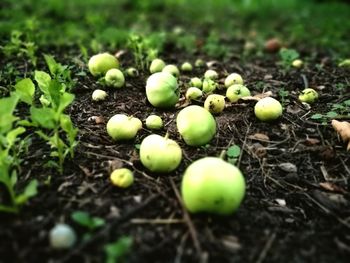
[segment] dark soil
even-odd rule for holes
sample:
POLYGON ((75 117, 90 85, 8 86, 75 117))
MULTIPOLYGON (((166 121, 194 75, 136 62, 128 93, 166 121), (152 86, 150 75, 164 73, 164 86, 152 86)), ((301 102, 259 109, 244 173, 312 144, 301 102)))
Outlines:
MULTIPOLYGON (((147 102, 144 90, 147 72, 134 79, 127 79, 126 87, 119 90, 108 89, 109 96, 106 101, 95 103, 91 101, 91 91, 100 86, 92 76, 80 77, 75 89, 76 101, 68 111, 79 130, 79 140, 74 159, 65 163, 65 171, 63 177, 44 165, 49 159, 49 148, 40 140, 34 139, 23 162, 20 185, 31 178, 40 178, 39 194, 26 205, 18 215, 0 215, 0 262, 104 262, 103 246, 123 236, 132 236, 133 246, 127 258, 129 262, 349 262, 350 249, 349 154, 331 126, 312 121, 309 117, 315 113, 327 113, 330 104, 350 98, 349 92, 334 89, 334 84, 344 82, 348 73, 320 56, 314 57, 303 70, 290 69, 284 73, 276 63, 278 59, 274 54, 262 58, 252 58, 243 63, 232 57, 227 64, 218 63, 217 68, 223 80, 226 72, 240 72, 254 95, 271 90, 274 97, 281 99, 277 92, 282 88, 290 93, 284 102, 284 113, 282 118, 272 123, 262 123, 253 116, 254 101, 240 101, 236 104, 228 104, 224 112, 216 117, 218 128, 216 136, 208 146, 196 148, 187 146, 177 133, 175 119, 177 112, 186 105, 183 99, 173 110, 157 110, 147 102), (242 152, 237 164, 244 174, 247 184, 246 196, 239 210, 231 216, 221 217, 204 214, 187 216, 181 206, 175 190, 180 188, 181 177, 186 167, 193 161, 205 156, 216 156, 233 144, 240 145, 242 152), (135 116, 143 120, 152 113, 160 114, 166 127, 158 133, 163 135, 167 132, 183 149, 184 159, 175 173, 158 175, 150 173, 140 163, 136 146, 152 132, 144 127, 133 142, 113 142, 106 133, 105 122, 116 113, 123 113, 135 116), (49 247, 48 232, 58 222, 70 223, 78 233, 80 240, 86 230, 71 220, 71 213, 77 210, 83 210, 106 220, 106 225, 95 231, 88 242, 80 242, 71 250, 55 251, 49 247), (112 186, 108 177, 111 170, 122 166, 131 168, 135 173, 135 182, 130 188, 123 190, 112 186), (298 94, 306 85, 318 89, 321 95, 319 102, 309 108, 297 101, 298 94), (314 67, 318 63, 322 65, 322 69, 314 67)), ((180 84, 183 89, 191 76, 202 76, 204 68, 180 77, 180 84)), ((180 59, 164 57, 166 61, 180 63, 180 59)), ((133 63, 122 58, 125 64, 133 63)))

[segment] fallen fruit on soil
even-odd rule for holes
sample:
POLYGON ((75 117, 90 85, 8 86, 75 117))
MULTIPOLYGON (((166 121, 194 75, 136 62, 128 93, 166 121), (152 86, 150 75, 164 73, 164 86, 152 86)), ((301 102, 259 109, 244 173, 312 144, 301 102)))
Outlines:
POLYGON ((224 110, 225 106, 225 97, 221 95, 215 94, 210 94, 206 99, 204 103, 204 108, 208 110, 210 112, 214 114, 216 114, 220 113, 224 110))
POLYGON ((272 39, 267 40, 265 43, 264 47, 267 52, 273 53, 279 51, 282 46, 281 41, 279 39, 275 38, 270 38, 272 39))
POLYGON ((292 62, 292 66, 296 68, 301 68, 303 65, 303 61, 300 59, 296 59, 292 62))
POLYGON ((110 176, 111 183, 117 187, 126 188, 132 185, 134 181, 134 177, 133 172, 129 169, 125 168, 121 168, 113 171, 110 176))
POLYGON ((195 67, 204 67, 205 66, 205 62, 201 59, 196 59, 195 63, 195 67))
POLYGON ((199 88, 195 87, 191 87, 187 89, 185 96, 187 100, 196 100, 200 98, 201 96, 202 98, 203 93, 199 88))
POLYGON ((96 89, 92 94, 92 100, 96 101, 100 101, 105 100, 108 95, 104 90, 96 89))
POLYGON ((203 82, 202 89, 204 93, 210 93, 214 91, 217 87, 217 83, 211 79, 204 79, 203 82))
POLYGON ((145 123, 147 128, 149 129, 158 130, 162 128, 163 126, 163 122, 160 116, 156 115, 151 115, 147 117, 145 123))
POLYGON ((90 72, 93 76, 105 75, 108 70, 115 68, 119 68, 119 63, 118 59, 114 56, 108 53, 100 53, 102 54, 98 54, 91 57, 88 63, 88 67, 90 72))
POLYGON ((118 69, 111 69, 106 72, 105 79, 107 86, 111 87, 118 88, 122 87, 125 83, 125 79, 123 73, 118 69))
POLYGON ((215 80, 218 79, 218 73, 215 71, 210 69, 208 70, 204 73, 204 78, 207 79, 215 80))
POLYGON ((170 64, 171 65, 167 65, 163 68, 162 72, 166 72, 171 74, 172 75, 177 78, 180 76, 180 72, 177 66, 170 64))
POLYGON ((181 66, 181 70, 187 72, 192 71, 193 67, 192 66, 189 62, 184 62, 181 66))
POLYGON ((177 81, 175 77, 169 73, 165 72, 159 72, 153 74, 147 79, 146 88, 146 95, 148 100, 154 107, 165 108, 169 108, 174 106, 178 102, 179 98, 179 94, 178 85, 177 81))
POLYGON ((181 161, 182 157, 182 151, 179 145, 175 141, 168 138, 167 136, 163 137, 159 135, 155 134, 151 134, 144 139, 141 143, 140 148, 140 159, 143 165, 148 169, 153 172, 160 173, 167 173, 172 171, 176 169, 179 165, 181 161))
POLYGON ((133 77, 131 78, 138 76, 139 73, 138 72, 136 68, 130 67, 131 68, 127 68, 125 72, 128 77, 133 77))
POLYGON ((158 58, 159 59, 156 59, 152 60, 150 67, 150 73, 152 73, 152 74, 157 72, 161 72, 165 66, 166 65, 164 61, 163 60, 158 58))
POLYGON ((177 129, 186 143, 191 146, 199 146, 207 144, 214 136, 216 132, 216 122, 214 118, 210 112, 204 108, 196 105, 191 105, 181 110, 178 114, 176 120, 177 129))
POLYGON ((224 83, 225 87, 227 88, 235 84, 241 84, 241 86, 244 82, 243 79, 240 74, 236 73, 232 73, 226 77, 224 83))
POLYGON ((306 88, 308 89, 304 89, 298 97, 301 102, 305 102, 310 104, 315 102, 318 98, 318 92, 311 88, 306 88))
POLYGON ((241 84, 233 84, 235 85, 231 85, 226 91, 226 96, 229 100, 231 102, 237 102, 240 98, 250 96, 251 94, 249 89, 245 86, 241 84))
POLYGON ((202 80, 200 78, 196 77, 192 78, 191 77, 189 84, 191 87, 195 87, 201 89, 202 87, 202 80))
POLYGON ((255 106, 254 109, 255 114, 258 119, 262 121, 269 121, 274 120, 278 118, 282 115, 282 111, 283 111, 281 103, 277 100, 271 97, 267 97, 258 101, 255 106))
POLYGON ((230 214, 237 210, 241 203, 245 194, 245 180, 240 170, 235 166, 217 157, 205 157, 194 162, 185 170, 181 185, 181 191, 184 204, 187 210, 193 213, 202 212, 206 212, 224 215, 230 214))
POLYGON ((136 135, 138 131, 142 128, 142 122, 137 118, 123 114, 116 114, 108 120, 106 127, 107 127, 107 133, 115 140, 126 140, 133 139, 136 135))
POLYGON ((55 249, 64 249, 71 248, 75 243, 77 238, 75 232, 69 225, 60 223, 55 226, 50 230, 49 235, 49 239, 51 247, 55 249))

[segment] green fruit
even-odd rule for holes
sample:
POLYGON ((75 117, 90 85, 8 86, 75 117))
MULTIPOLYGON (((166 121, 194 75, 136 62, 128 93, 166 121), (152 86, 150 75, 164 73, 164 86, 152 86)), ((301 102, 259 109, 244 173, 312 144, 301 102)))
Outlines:
POLYGON ((149 129, 158 130, 162 128, 163 127, 163 123, 162 118, 156 115, 152 115, 148 116, 145 122, 146 122, 146 127, 149 129))
POLYGON ((204 103, 204 108, 208 110, 210 112, 214 114, 216 114, 220 113, 224 110, 225 104, 225 97, 221 95, 215 94, 210 94, 206 99, 204 103))
POLYGON ((179 99, 179 93, 178 84, 176 78, 172 75, 166 72, 159 72, 153 74, 147 79, 146 90, 146 95, 148 100, 154 107, 165 108, 169 108, 175 106, 179 99))
POLYGON ((314 89, 308 88, 306 90, 305 88, 299 96, 299 100, 302 102, 305 102, 310 104, 315 102, 318 98, 318 93, 314 89))
POLYGON ((274 120, 278 118, 282 115, 282 111, 283 111, 281 103, 277 100, 273 98, 269 97, 267 97, 258 101, 255 106, 254 109, 255 114, 258 119, 262 121, 269 121, 274 120))
POLYGON ((216 122, 214 118, 210 112, 204 108, 196 105, 191 105, 181 110, 178 114, 176 120, 177 128, 182 137, 186 143, 191 146, 199 146, 207 144, 214 136, 216 132, 216 122))
POLYGON ((125 72, 128 77, 133 77, 131 78, 138 76, 139 74, 136 68, 132 67, 128 68, 127 68, 125 72))
POLYGON ((130 170, 126 168, 121 168, 113 171, 110 176, 111 183, 116 186, 123 188, 126 188, 132 185, 134 181, 134 179, 133 172, 130 170))
POLYGON ((204 75, 204 78, 207 79, 215 80, 218 79, 218 73, 216 71, 212 70, 207 70, 204 75))
POLYGON ((150 69, 150 73, 152 73, 152 74, 157 72, 161 72, 165 66, 166 65, 164 61, 161 59, 155 59, 151 62, 150 69))
POLYGON ((192 77, 189 83, 190 86, 192 87, 196 87, 200 89, 202 88, 202 82, 200 78, 196 77, 193 78, 192 77))
POLYGON ((243 85, 243 81, 244 82, 241 76, 242 75, 240 75, 236 73, 233 73, 229 75, 225 78, 224 84, 226 88, 227 88, 235 84, 239 84, 243 85))
POLYGON ((293 59, 292 66, 296 68, 301 68, 303 65, 303 61, 300 59, 295 59, 294 61, 293 59))
POLYGON ((163 68, 162 72, 166 72, 169 73, 175 77, 178 78, 180 74, 180 72, 177 66, 173 65, 167 65, 163 68))
POLYGON ((108 70, 114 68, 119 68, 119 63, 118 59, 114 56, 108 53, 100 53, 102 54, 98 54, 91 57, 88 63, 88 67, 90 72, 93 76, 105 75, 108 70))
POLYGON ((205 62, 201 59, 197 59, 195 62, 195 67, 204 67, 205 66, 205 62))
POLYGON ((199 88, 195 87, 191 87, 187 89, 185 96, 187 100, 196 100, 202 97, 203 93, 199 88))
POLYGON ((129 116, 122 114, 117 114, 112 117, 111 117, 107 123, 107 133, 115 140, 129 140, 135 138, 135 137, 137 133, 142 127, 142 122, 137 118, 129 116))
POLYGON ((184 71, 188 71, 186 72, 192 71, 193 67, 192 66, 189 62, 184 62, 181 66, 181 70, 184 71))
POLYGON ((204 79, 203 82, 202 89, 204 93, 210 93, 214 91, 217 87, 217 83, 211 79, 204 79))
POLYGON ((96 89, 92 94, 92 100, 96 101, 100 101, 105 100, 108 95, 105 91, 98 89, 96 89))
POLYGON ((109 70, 108 70, 105 76, 105 79, 107 86, 118 88, 122 87, 125 83, 125 79, 123 73, 118 69, 111 69, 109 70))
POLYGON ((51 247, 55 249, 67 249, 72 247, 75 243, 77 239, 75 231, 69 225, 60 223, 55 226, 50 230, 49 235, 49 239, 51 247))
POLYGON ((226 90, 226 96, 230 101, 231 102, 237 102, 240 98, 250 96, 251 94, 248 88, 245 86, 241 84, 235 84, 231 86, 226 90))
POLYGON ((172 171, 176 169, 179 165, 181 161, 182 157, 182 151, 179 145, 175 141, 165 137, 155 134, 151 134, 144 139, 141 143, 140 148, 140 159, 143 165, 148 169, 153 172, 162 173, 167 173, 172 171))
POLYGON ((235 166, 219 158, 213 157, 205 157, 194 162, 186 169, 182 180, 181 187, 182 196, 184 204, 188 211, 193 213, 202 212, 206 212, 224 215, 230 214, 237 210, 241 203, 245 194, 245 180, 240 170, 235 166))

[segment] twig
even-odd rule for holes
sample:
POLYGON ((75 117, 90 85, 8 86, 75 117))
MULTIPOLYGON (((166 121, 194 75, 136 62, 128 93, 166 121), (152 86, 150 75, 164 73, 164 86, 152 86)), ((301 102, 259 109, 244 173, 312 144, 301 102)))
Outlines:
POLYGON ((187 211, 185 207, 179 192, 172 178, 170 178, 170 182, 172 186, 174 192, 181 206, 183 213, 184 219, 189 229, 190 234, 192 239, 198 256, 200 260, 200 262, 203 262, 202 255, 202 251, 200 243, 198 239, 197 232, 193 223, 188 212, 187 211))
POLYGON ((171 219, 173 218, 165 219, 156 219, 138 218, 134 218, 133 220, 132 218, 130 222, 133 224, 180 224, 185 222, 185 220, 183 219, 171 219))
MULTIPOLYGON (((242 149, 244 149, 246 145, 247 138, 250 130, 251 123, 250 123, 247 129, 244 140, 242 145, 242 149)), ((237 163, 237 167, 239 168, 243 154, 243 150, 242 150, 239 156, 237 163)))
POLYGON ((262 263, 265 259, 269 250, 270 250, 273 243, 276 237, 276 232, 274 232, 269 238, 266 243, 257 260, 256 263, 262 263))

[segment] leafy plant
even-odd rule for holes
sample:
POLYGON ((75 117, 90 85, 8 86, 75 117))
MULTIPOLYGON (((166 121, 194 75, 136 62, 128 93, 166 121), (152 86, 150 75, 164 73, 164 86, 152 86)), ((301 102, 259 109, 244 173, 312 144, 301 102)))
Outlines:
POLYGON ((104 225, 105 225, 105 220, 99 217, 94 217, 92 216, 88 213, 84 211, 74 211, 76 212, 72 213, 71 218, 77 223, 82 226, 87 228, 90 232, 104 225))
POLYGON ((283 88, 279 89, 278 93, 281 99, 279 100, 281 100, 281 104, 284 105, 287 103, 289 103, 289 98, 288 100, 289 92, 290 91, 288 91, 283 88))
POLYGON ((126 256, 129 252, 132 246, 133 241, 131 237, 123 236, 116 241, 112 243, 110 243, 104 246, 104 250, 106 255, 106 258, 105 263, 114 263, 119 262, 117 263, 123 262, 126 256))
POLYGON ((283 48, 279 51, 280 59, 281 57, 281 62, 282 66, 286 69, 288 69, 291 67, 292 63, 295 59, 298 59, 300 55, 299 54, 296 50, 292 49, 283 48))
POLYGON ((233 145, 229 147, 226 152, 227 160, 228 162, 232 164, 236 164, 237 161, 241 153, 241 150, 239 146, 237 145, 233 145))
POLYGON ((328 120, 336 118, 341 118, 343 117, 348 118, 350 115, 350 100, 345 100, 344 102, 332 104, 331 110, 327 112, 324 114, 319 113, 313 114, 310 118, 317 121, 321 122, 322 124, 326 124, 328 120))

